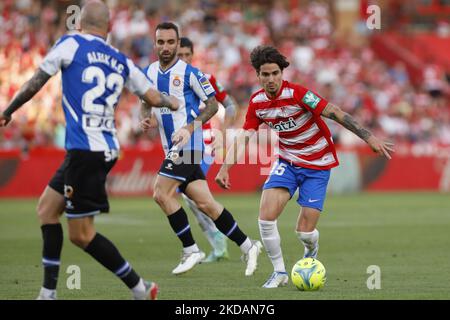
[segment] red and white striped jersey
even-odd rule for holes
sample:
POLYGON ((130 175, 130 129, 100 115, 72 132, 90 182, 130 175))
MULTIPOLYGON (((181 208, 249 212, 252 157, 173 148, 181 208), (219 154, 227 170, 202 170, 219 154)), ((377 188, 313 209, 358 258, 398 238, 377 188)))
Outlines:
POLYGON ((321 117, 321 113, 328 103, 325 99, 313 92, 299 85, 293 84, 287 81, 283 81, 280 91, 275 98, 269 98, 263 89, 252 95, 243 128, 247 130, 253 129, 257 130, 260 124, 265 123, 278 133, 279 141, 278 157, 292 163, 296 166, 319 170, 332 168, 339 164, 336 152, 329 128, 321 117))
MULTIPOLYGON (((211 122, 211 120, 210 120, 202 126, 204 143, 205 143, 205 152, 208 154, 212 154, 212 147, 211 145, 214 139, 211 122)), ((223 104, 224 101, 227 96, 227 92, 225 90, 216 79, 213 75, 207 74, 205 74, 205 76, 209 81, 212 86, 216 92, 216 93, 215 97, 218 102, 223 104)))

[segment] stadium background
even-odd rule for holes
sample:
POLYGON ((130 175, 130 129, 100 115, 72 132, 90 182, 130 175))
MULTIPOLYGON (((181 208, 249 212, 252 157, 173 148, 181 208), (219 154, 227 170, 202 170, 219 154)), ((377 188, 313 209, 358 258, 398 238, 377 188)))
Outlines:
MULTIPOLYGON (((390 161, 374 155, 357 137, 329 121, 342 165, 332 172, 328 210, 333 213, 323 222, 324 242, 356 233, 358 240, 351 245, 343 240, 323 249, 322 254, 347 246, 363 260, 367 250, 382 256, 374 243, 388 248, 390 258, 405 253, 400 269, 388 269, 406 275, 428 270, 411 267, 420 263, 412 250, 426 250, 437 242, 448 252, 448 238, 444 230, 449 227, 450 155, 450 54, 450 2, 443 0, 402 1, 398 0, 371 1, 365 0, 309 1, 298 0, 224 1, 205 0, 170 1, 109 0, 113 21, 110 41, 142 67, 156 59, 153 44, 154 27, 161 21, 172 20, 180 25, 182 35, 192 38, 195 45, 194 65, 206 72, 214 74, 239 103, 240 108, 233 127, 237 130, 242 125, 249 97, 258 87, 249 59, 249 51, 258 44, 275 44, 292 64, 284 73, 286 79, 303 84, 319 93, 351 114, 378 135, 396 143, 396 152, 390 161), (381 30, 367 29, 368 8, 372 3, 381 7, 381 30), (415 238, 422 233, 423 243, 415 238), (374 242, 364 241, 369 236, 374 242)), ((30 292, 23 293, 7 276, 11 266, 26 273, 31 255, 36 268, 39 260, 39 233, 37 222, 31 218, 37 198, 64 157, 64 122, 61 106, 60 75, 50 80, 42 91, 18 112, 9 126, 0 130, 0 252, 0 283, 8 283, 0 291, 0 298, 30 298, 30 292), (21 242, 25 233, 33 236, 21 242), (17 256, 16 247, 25 249, 17 256)), ((137 99, 126 91, 119 102, 116 119, 123 154, 108 180, 108 190, 114 197, 112 207, 114 215, 99 218, 100 224, 129 245, 131 235, 113 227, 115 222, 133 228, 133 234, 151 237, 143 228, 158 224, 173 248, 166 247, 173 259, 178 249, 159 211, 150 199, 128 197, 151 195, 153 182, 163 156, 157 131, 143 134, 139 128, 137 99), (151 223, 144 218, 147 211, 153 211, 151 223)), ((20 86, 31 76, 47 51, 66 30, 67 7, 82 1, 30 0, 0 1, 0 110, 4 109, 20 86)), ((257 234, 256 218, 260 188, 265 179, 256 165, 238 165, 232 170, 233 194, 221 197, 252 232, 257 234)), ((346 274, 330 284, 331 298, 345 297, 341 291, 353 281, 341 258, 330 254, 325 262, 327 267, 346 274)), ((203 284, 217 298, 252 298, 251 285, 243 296, 234 296, 203 284)), ((398 280, 398 286, 385 297, 416 297, 398 280)), ((280 229, 291 233, 296 206, 292 202, 286 210, 294 212, 280 224, 280 229)), ((422 295, 426 298, 449 298, 448 292, 438 285, 422 295)), ((429 256, 442 262, 437 269, 448 270, 448 253, 429 251, 429 256)), ((163 276, 175 261, 161 254, 157 256, 163 261, 159 267, 163 276)), ((41 272, 35 272, 24 285, 38 287, 41 272)), ((222 192, 212 181, 219 165, 215 165, 208 176, 213 192, 222 192)), ((287 256, 293 261, 299 255, 287 250, 287 256)), ((358 290, 351 291, 350 297, 362 297, 358 290)), ((95 292, 75 297, 96 298, 95 292)), ((165 298, 180 298, 174 290, 165 298)), ((139 257, 143 248, 130 251, 139 257)), ((420 288, 425 278, 414 285, 420 288)), ((287 298, 277 293, 273 298, 287 298)), ((110 298, 122 297, 111 293, 110 298)), ((270 269, 266 260, 263 267, 270 269)))

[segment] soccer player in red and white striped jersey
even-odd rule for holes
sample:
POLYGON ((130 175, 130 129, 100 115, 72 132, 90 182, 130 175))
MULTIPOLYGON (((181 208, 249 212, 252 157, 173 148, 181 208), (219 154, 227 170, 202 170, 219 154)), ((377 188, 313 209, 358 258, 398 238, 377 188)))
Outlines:
POLYGON ((227 154, 225 162, 216 177, 216 182, 223 188, 230 188, 228 171, 236 161, 237 155, 241 154, 249 139, 251 131, 257 130, 260 124, 265 123, 279 134, 279 152, 278 157, 264 186, 260 205, 259 222, 260 234, 269 257, 275 270, 262 287, 273 288, 286 285, 288 281, 280 244, 280 237, 277 227, 277 220, 286 204, 299 188, 299 197, 297 201, 302 208, 297 221, 296 229, 297 237, 305 249, 304 257, 317 258, 319 234, 316 226, 322 210, 331 169, 339 164, 330 131, 322 117, 334 120, 364 140, 374 151, 389 158, 394 144, 380 140, 362 126, 351 116, 316 93, 296 84, 282 80, 283 70, 290 65, 285 57, 275 48, 268 46, 258 46, 251 52, 251 60, 262 88, 251 96, 243 132, 238 136, 236 142, 227 154))

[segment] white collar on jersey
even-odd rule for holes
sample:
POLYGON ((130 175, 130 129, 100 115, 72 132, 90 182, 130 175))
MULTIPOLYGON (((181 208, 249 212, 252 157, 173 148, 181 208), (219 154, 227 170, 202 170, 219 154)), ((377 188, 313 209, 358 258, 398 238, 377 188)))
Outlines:
POLYGON ((106 44, 108 43, 102 37, 97 35, 84 33, 79 32, 76 34, 84 38, 89 41, 96 40, 100 41, 106 44))
POLYGON ((162 70, 159 61, 158 64, 158 70, 161 74, 165 74, 167 73, 178 64, 178 63, 183 60, 180 60, 178 57, 176 61, 171 67, 170 67, 164 71, 162 70))

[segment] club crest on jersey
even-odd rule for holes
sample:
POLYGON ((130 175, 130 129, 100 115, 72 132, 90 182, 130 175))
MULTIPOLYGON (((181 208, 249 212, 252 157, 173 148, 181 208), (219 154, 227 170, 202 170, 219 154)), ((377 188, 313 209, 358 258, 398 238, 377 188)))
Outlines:
POLYGON ((295 128, 296 128, 297 124, 296 123, 292 117, 291 117, 286 121, 281 121, 275 124, 269 122, 269 127, 279 132, 290 131, 295 128))
POLYGON ((176 76, 173 80, 172 83, 174 86, 179 87, 181 84, 181 80, 180 78, 176 76))

